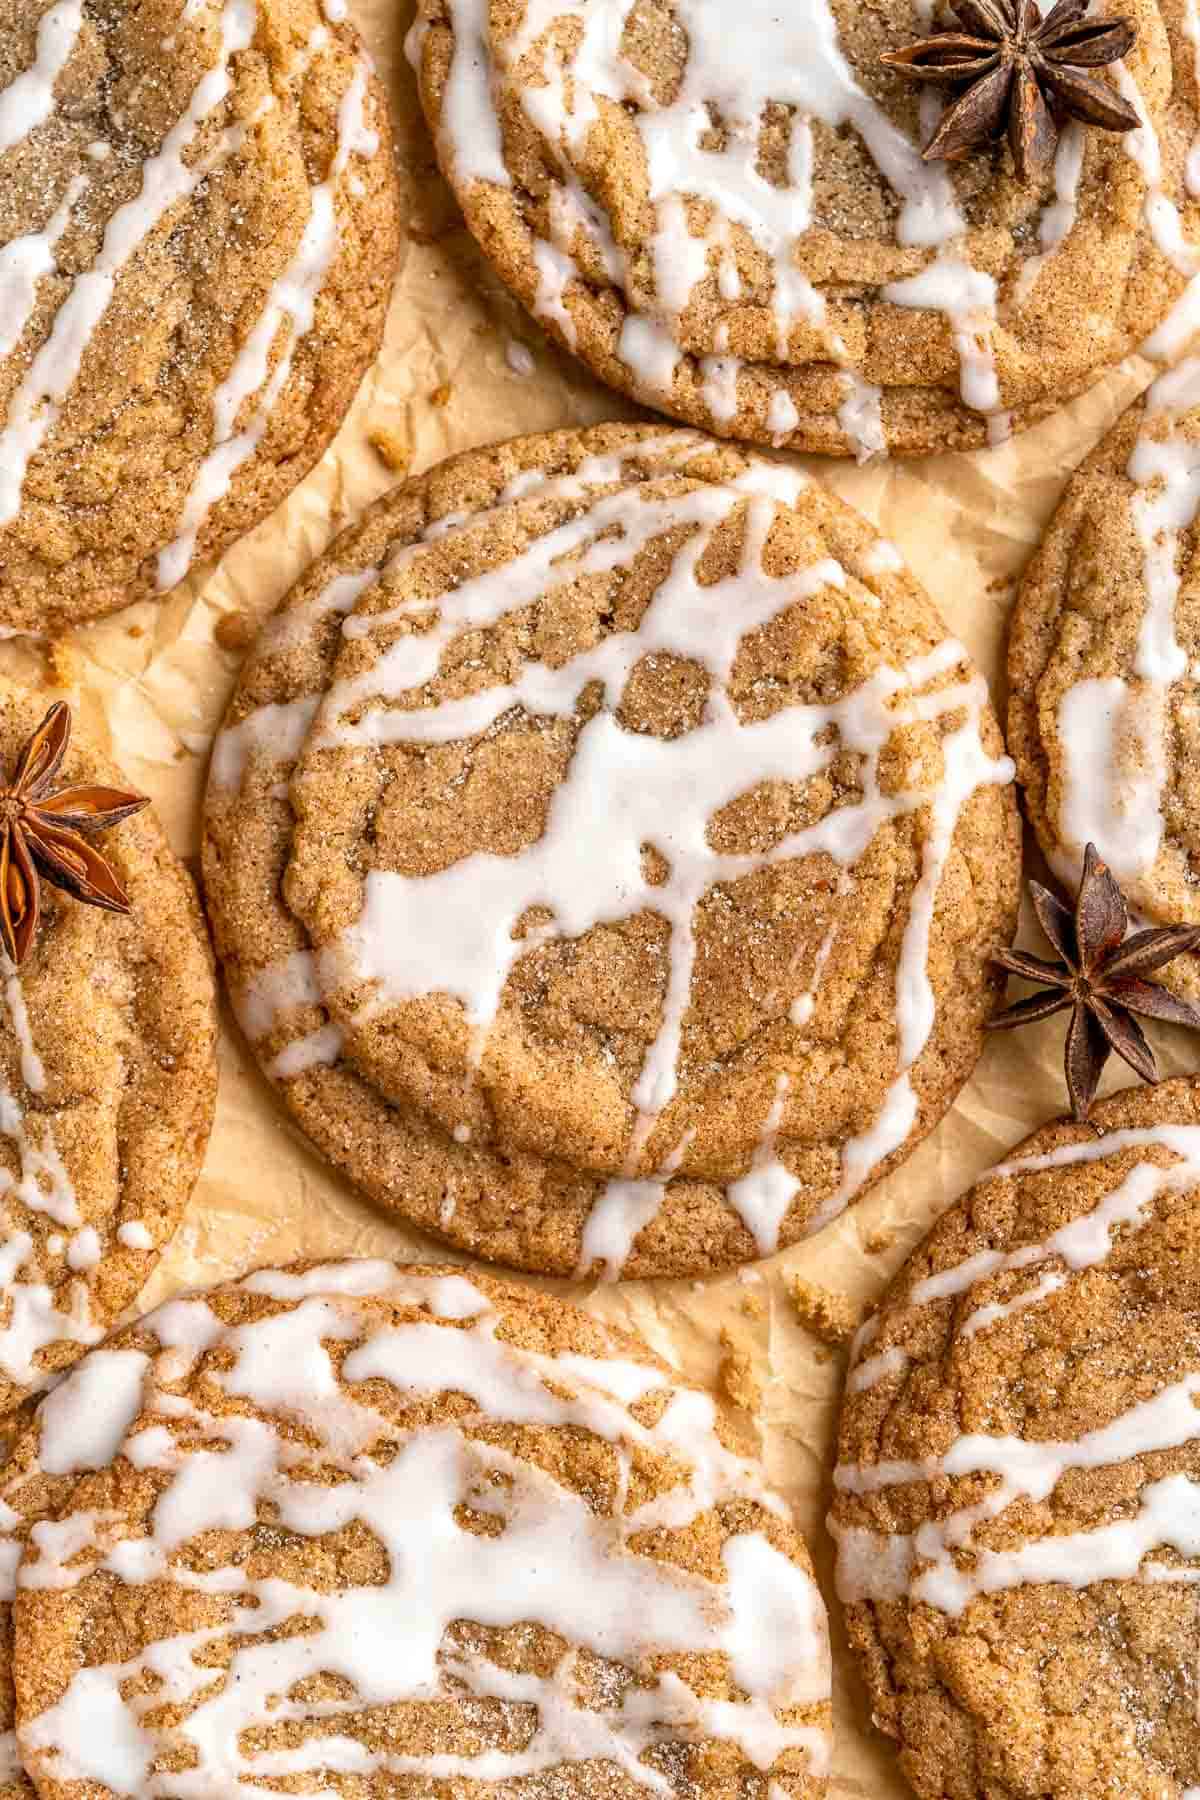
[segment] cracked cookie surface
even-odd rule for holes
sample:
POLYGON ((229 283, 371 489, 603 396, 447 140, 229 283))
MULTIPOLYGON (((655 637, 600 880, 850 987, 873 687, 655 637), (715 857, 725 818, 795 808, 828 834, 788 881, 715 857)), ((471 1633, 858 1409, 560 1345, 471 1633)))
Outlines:
POLYGON ((350 1262, 270 1270, 168 1303, 97 1349, 45 1403, 4 1469, 6 1551, 25 1552, 15 1588, 16 1751, 45 1800, 201 1791, 250 1796, 293 1783, 381 1798, 408 1781, 447 1796, 464 1783, 588 1796, 649 1792, 702 1797, 770 1785, 788 1800, 822 1800, 830 1757, 830 1659, 825 1614, 802 1539, 706 1392, 685 1385, 640 1342, 557 1300, 465 1271, 350 1262))
POLYGON ((1200 1789, 1196 1654, 1200 1565, 1200 1084, 1192 1078, 1120 1093, 1096 1106, 1086 1126, 1060 1120, 1037 1131, 947 1213, 893 1281, 853 1347, 839 1434, 830 1526, 838 1543, 838 1589, 876 1724, 899 1742, 902 1768, 922 1800, 1096 1800, 1112 1794, 1185 1800, 1200 1789))
MULTIPOLYGON (((104 835, 104 853, 133 904, 128 918, 83 906, 44 883, 41 931, 19 974, 5 962, 0 995, 0 1090, 4 1127, 0 1142, 0 1208, 4 1222, 0 1339, 0 1414, 10 1413, 29 1394, 42 1391, 92 1345, 145 1285, 178 1221, 199 1173, 215 1105, 215 1000, 208 942, 190 879, 176 860, 154 815, 145 811, 104 835)), ((46 711, 46 696, 0 684, 0 760, 7 769, 46 711)), ((128 786, 109 762, 76 733, 63 767, 63 786, 84 782, 128 786)))
POLYGON ((1101 72, 1143 121, 1123 138, 1069 123, 1043 177, 1023 187, 1003 141, 947 164, 920 158, 947 92, 914 89, 879 58, 955 21, 918 0, 802 0, 782 7, 773 0, 421 0, 409 47, 441 164, 481 247, 541 324, 612 386, 677 418, 723 435, 839 455, 921 454, 993 443, 1066 402, 1147 338, 1163 361, 1179 355, 1194 331, 1200 213, 1186 174, 1200 119, 1192 28, 1186 0, 1132 0, 1122 7, 1139 35, 1119 68, 1101 72))
POLYGON ((476 1253, 546 1271, 696 1272, 770 1252, 828 1217, 899 1160, 938 1119, 973 1066, 998 985, 987 954, 1011 932, 1019 855, 1009 773, 983 684, 891 547, 817 483, 691 434, 608 426, 467 453, 387 497, 314 568, 252 651, 215 753, 207 808, 206 881, 220 952, 245 1032, 308 1133, 375 1196, 476 1253))
POLYGON ((385 99, 351 25, 328 22, 314 0, 152 0, 133 8, 107 0, 13 0, 0 26, 0 624, 13 630, 48 631, 172 589, 197 559, 213 558, 273 509, 305 474, 333 436, 379 343, 397 249, 397 207, 385 99))

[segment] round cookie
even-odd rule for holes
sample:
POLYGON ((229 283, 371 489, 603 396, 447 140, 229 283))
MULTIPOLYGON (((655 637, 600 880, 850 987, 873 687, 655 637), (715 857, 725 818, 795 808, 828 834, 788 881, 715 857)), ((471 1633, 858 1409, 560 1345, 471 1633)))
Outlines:
POLYGON ((820 1800, 829 1760, 830 1666, 824 1607, 786 1507, 734 1447, 709 1395, 683 1385, 640 1343, 551 1298, 461 1272, 351 1263, 255 1274, 236 1284, 170 1302, 95 1352, 48 1399, 10 1461, 6 1488, 25 1548, 16 1595, 14 1660, 19 1754, 42 1797, 256 1793, 293 1783, 383 1797, 411 1784, 437 1797, 478 1781, 513 1792, 527 1782, 570 1796, 648 1790, 687 1797, 771 1789, 794 1800, 820 1800))
POLYGON ((682 420, 722 434, 840 455, 917 454, 993 443, 1076 395, 1151 333, 1153 354, 1178 355, 1196 327, 1200 210, 1184 177, 1200 114, 1188 0, 1128 0, 1138 42, 1111 78, 1145 123, 1125 138, 1070 123, 1043 180, 1019 185, 1006 144, 988 145, 955 163, 925 163, 919 154, 951 92, 918 87, 880 65, 882 54, 957 22, 920 0, 719 3, 715 0, 421 0, 409 47, 440 161, 476 237, 510 287, 548 330, 612 386, 682 420))
MULTIPOLYGON (((1077 882, 1087 841, 1095 842, 1136 912, 1149 924, 1200 923, 1200 808, 1196 778, 1200 741, 1193 696, 1200 649, 1200 565, 1197 561, 1200 452, 1200 362, 1189 360, 1162 377, 1118 423, 1073 477, 1022 584, 1011 628, 1009 738, 1032 823, 1050 864, 1066 882, 1077 882)), ((1169 985, 1200 995, 1200 959, 1187 955, 1164 972, 1169 985)))
POLYGON ((1006 762, 982 684, 891 547, 831 494, 801 475, 685 433, 608 427, 523 440, 455 459, 385 498, 312 569, 250 656, 214 754, 204 868, 219 951, 242 1026, 306 1132, 372 1195, 476 1254, 547 1272, 697 1273, 771 1252, 825 1221, 905 1155, 945 1110, 973 1066, 998 985, 987 956, 1012 930, 1020 854, 1006 762))
POLYGON ((353 28, 311 0, 64 0, 13 0, 0 31, 0 626, 12 631, 49 631, 170 590, 197 559, 214 557, 269 513, 307 473, 333 436, 380 341, 399 236, 386 101, 353 28))
MULTIPOLYGON (((0 1021, 0 1418, 46 1387, 104 1333, 145 1284, 176 1227, 200 1170, 216 1101, 216 1009, 208 942, 193 889, 152 813, 143 812, 104 835, 101 847, 133 905, 127 918, 82 905, 44 883, 41 932, 19 973, 2 959, 0 1021)), ((0 683, 0 759, 5 775, 47 710, 46 697, 0 683)), ((125 787, 118 770, 76 734, 71 741, 57 786, 90 782, 125 787)))
POLYGON ((1197 1713, 1197 1590, 1200 1550, 1200 1079, 1121 1092, 1096 1108, 1086 1126, 1063 1120, 1040 1129, 944 1216, 894 1280, 854 1345, 841 1420, 830 1527, 838 1544, 838 1589, 876 1724, 899 1741, 902 1769, 924 1800, 1096 1800, 1113 1795, 1186 1800, 1200 1792, 1200 1720, 1197 1713))

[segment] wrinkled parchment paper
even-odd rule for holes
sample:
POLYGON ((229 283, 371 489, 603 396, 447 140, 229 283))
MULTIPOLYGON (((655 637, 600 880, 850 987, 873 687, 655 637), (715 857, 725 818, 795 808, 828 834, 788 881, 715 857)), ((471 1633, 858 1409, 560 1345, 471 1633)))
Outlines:
MULTIPOLYGON (((56 644, 0 643, 0 670, 69 690, 85 723, 156 803, 177 850, 195 867, 207 755, 246 643, 303 568, 362 507, 399 479, 377 446, 419 471, 451 452, 526 432, 637 415, 548 343, 483 265, 438 174, 402 48, 412 0, 350 0, 392 96, 407 233, 383 354, 367 378, 341 434, 304 486, 215 570, 200 571, 164 606, 140 605, 56 644)), ((952 1113, 904 1167, 816 1239, 747 1271, 706 1282, 633 1283, 571 1292, 591 1310, 635 1328, 689 1376, 716 1383, 733 1350, 745 1381, 728 1384, 751 1398, 771 1480, 794 1501, 831 1607, 838 1741, 832 1791, 839 1799, 902 1800, 907 1793, 888 1742, 873 1730, 839 1623, 824 1518, 845 1349, 826 1346, 798 1317, 788 1284, 798 1276, 866 1308, 938 1213, 1030 1129, 1062 1110, 1061 1019, 994 1039, 952 1113)), ((1018 577, 1071 471, 1154 372, 1138 360, 1032 432, 994 451, 859 468, 811 459, 808 465, 896 542, 1004 703, 1003 652, 1007 613, 1018 577)), ((148 1306, 185 1287, 303 1255, 377 1255, 428 1260, 454 1257, 376 1211, 305 1147, 224 1012, 218 1116, 206 1167, 178 1235, 143 1299, 148 1306)), ((1167 1073, 1195 1066, 1195 1051, 1181 1035, 1161 1044, 1167 1073)))

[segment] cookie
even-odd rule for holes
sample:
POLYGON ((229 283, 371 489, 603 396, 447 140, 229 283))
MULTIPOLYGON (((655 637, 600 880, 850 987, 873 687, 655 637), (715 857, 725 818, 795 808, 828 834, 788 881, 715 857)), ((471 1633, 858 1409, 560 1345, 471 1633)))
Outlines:
POLYGON ((607 426, 522 440, 455 459, 391 494, 311 569, 250 656, 213 756, 204 869, 219 951, 242 1026, 306 1132, 372 1195, 475 1254, 547 1272, 696 1273, 769 1253, 826 1220, 903 1157, 944 1111, 973 1066, 998 983, 987 956, 1012 931, 1019 857, 1010 775, 982 682, 898 557, 854 512, 805 476, 686 433, 607 426))
POLYGON ((197 559, 213 558, 275 508, 329 444, 379 343, 398 243, 397 201, 384 96, 352 26, 311 0, 51 0, 13 0, 0 27, 0 621, 8 631, 46 632, 171 590, 197 559))
POLYGON ((1197 1712, 1197 1587, 1200 1559, 1200 1079, 1123 1092, 1097 1106, 1087 1126, 1059 1120, 1035 1133, 942 1218, 891 1284, 853 1349, 839 1433, 831 1527, 838 1544, 838 1589, 876 1724, 899 1741, 904 1774, 926 1800, 1095 1800, 1112 1795, 1184 1800, 1200 1791, 1200 1717, 1197 1712))
MULTIPOLYGON (((103 836, 103 852, 133 904, 128 918, 85 906, 43 882, 41 931, 19 973, 4 957, 0 963, 0 1209, 4 1223, 0 1251, 0 1418, 46 1387, 100 1338, 146 1283, 174 1230, 199 1173, 216 1102, 215 999, 207 939, 194 892, 152 813, 140 813, 103 836)), ((46 713, 46 697, 0 684, 0 757, 6 780, 20 748, 46 713)), ((76 733, 63 764, 61 785, 128 786, 111 764, 76 733)))
MULTIPOLYGON (((1049 862, 1065 881, 1076 882, 1087 842, 1095 842, 1136 912, 1149 924, 1200 923, 1200 814, 1195 777, 1200 741, 1192 695, 1200 637, 1197 509, 1200 505, 1200 363, 1190 360, 1164 376, 1128 411, 1073 477, 1021 586, 1010 635, 1009 737, 1030 818, 1049 862)), ((1170 966, 1162 978, 1184 991, 1200 995, 1200 960, 1190 955, 1170 966)))
POLYGON ((17 1580, 14 1654, 18 1751, 40 1796, 262 1792, 266 1786, 385 1796, 410 1787, 438 1796, 474 1783, 585 1796, 642 1789, 683 1796, 772 1791, 799 1800, 823 1796, 829 1759, 830 1667, 825 1615, 806 1552, 781 1501, 734 1445, 708 1394, 685 1386, 639 1342, 554 1299, 463 1272, 363 1262, 258 1273, 237 1284, 170 1302, 93 1353, 44 1404, 10 1460, 5 1488, 24 1554, 17 1580))
POLYGON ((1187 0, 1132 0, 1121 8, 1138 30, 1135 48, 1110 78, 1144 123, 1125 138, 1069 124, 1043 180, 1021 186, 1003 141, 951 163, 924 163, 919 152, 951 94, 914 85, 880 64, 880 57, 955 21, 918 0, 818 0, 726 6, 703 0, 580 0, 519 5, 421 0, 409 45, 440 163, 482 248, 547 331, 614 387, 682 420, 725 435, 860 458, 980 447, 1027 425, 1081 391, 1149 335, 1154 354, 1177 356, 1197 325, 1200 212, 1184 174, 1199 119, 1187 0))

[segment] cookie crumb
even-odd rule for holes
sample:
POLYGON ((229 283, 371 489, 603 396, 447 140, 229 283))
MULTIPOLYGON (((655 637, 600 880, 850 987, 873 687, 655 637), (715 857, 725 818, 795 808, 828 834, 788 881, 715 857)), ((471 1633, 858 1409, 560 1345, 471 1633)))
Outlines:
POLYGON ((802 1323, 827 1346, 835 1347, 845 1344, 853 1334, 859 1322, 861 1311, 848 1297, 815 1285, 798 1276, 793 1276, 789 1283, 792 1299, 802 1323))
POLYGON ((247 648, 256 634, 254 623, 243 611, 232 611, 221 615, 214 629, 214 637, 218 646, 224 650, 239 652, 247 648))
POLYGON ((46 656, 46 667, 47 685, 58 688, 71 689, 79 684, 82 671, 81 659, 71 640, 66 638, 54 638, 48 644, 46 656))
POLYGON ((411 450, 398 433, 386 427, 375 427, 368 435, 368 441, 387 468, 402 477, 408 474, 412 458, 411 450))
POLYGON ((897 1240, 895 1230, 880 1227, 871 1231, 865 1240, 865 1248, 869 1254, 881 1254, 890 1251, 894 1246, 897 1240))
POLYGON ((449 403, 452 396, 452 385, 445 381, 432 390, 428 396, 430 404, 436 408, 445 408, 449 403))
POLYGON ((748 1352, 737 1346, 727 1328, 722 1327, 719 1340, 727 1353, 721 1361, 718 1376, 720 1388, 734 1404, 751 1412, 757 1412, 762 1400, 762 1385, 754 1371, 748 1352))

